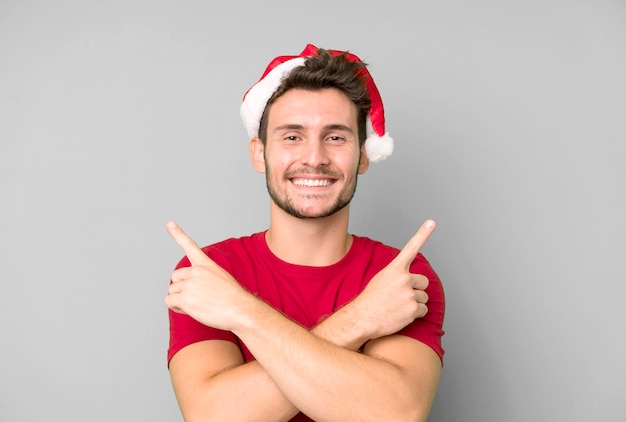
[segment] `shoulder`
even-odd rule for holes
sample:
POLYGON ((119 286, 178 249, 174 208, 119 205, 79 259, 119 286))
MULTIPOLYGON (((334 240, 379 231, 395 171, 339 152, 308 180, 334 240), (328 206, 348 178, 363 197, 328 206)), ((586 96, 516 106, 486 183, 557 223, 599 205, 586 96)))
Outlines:
POLYGON ((353 235, 353 247, 361 253, 371 254, 376 256, 382 259, 386 259, 391 260, 399 253, 399 249, 396 248, 383 243, 377 240, 372 239, 368 237, 362 236, 353 235))

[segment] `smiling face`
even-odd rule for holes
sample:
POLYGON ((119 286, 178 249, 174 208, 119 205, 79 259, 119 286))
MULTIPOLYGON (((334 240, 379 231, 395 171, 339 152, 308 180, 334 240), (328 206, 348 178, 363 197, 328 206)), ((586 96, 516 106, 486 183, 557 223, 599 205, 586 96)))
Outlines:
POLYGON ((251 141, 252 160, 256 170, 266 174, 266 182, 273 204, 288 214, 300 218, 320 218, 330 216, 343 209, 349 204, 356 190, 357 175, 366 172, 368 165, 366 155, 359 147, 357 123, 357 107, 340 91, 332 87, 315 91, 299 89, 289 90, 273 103, 268 114, 267 139, 265 147, 257 137, 251 141))

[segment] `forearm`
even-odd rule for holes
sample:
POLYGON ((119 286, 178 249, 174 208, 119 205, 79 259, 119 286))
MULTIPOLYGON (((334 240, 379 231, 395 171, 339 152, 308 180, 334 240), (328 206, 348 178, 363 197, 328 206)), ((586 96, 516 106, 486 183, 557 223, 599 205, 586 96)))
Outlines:
MULTIPOLYGON (((196 385, 190 387, 182 371, 176 370, 172 372, 175 389, 179 394, 179 399, 186 421, 232 420, 237 421, 257 420, 270 421, 288 421, 299 411, 285 396, 256 360, 244 364, 230 363, 231 367, 216 374, 198 381, 196 385)), ((316 336, 339 346, 356 351, 365 341, 355 323, 359 318, 343 309, 329 317, 311 330, 316 336)), ((189 361, 190 356, 205 356, 222 352, 208 345, 192 345, 186 350, 179 352, 183 355, 181 361, 189 361), (199 348, 194 351, 189 349, 199 348)), ((196 372, 198 364, 190 364, 190 372, 196 372)), ((177 358, 175 356, 171 370, 175 366, 177 358)))
MULTIPOLYGON (((318 327, 317 332, 310 332, 289 320, 260 301, 254 301, 246 305, 245 320, 233 330, 245 343, 285 397, 299 409, 318 421, 333 420, 409 420, 415 415, 416 395, 407 377, 399 367, 391 363, 351 351, 319 336, 333 331, 330 325, 318 327)), ((351 347, 360 347, 359 341, 352 340, 351 347)))
POLYGON ((338 310, 312 329, 310 332, 319 338, 347 350, 355 351, 359 350, 364 343, 371 339, 374 333, 366 331, 367 327, 363 324, 357 313, 353 311, 351 304, 350 304, 338 310))
POLYGON ((252 361, 233 368, 228 369, 206 380, 196 388, 186 405, 180 404, 187 422, 213 421, 256 421, 279 422, 288 421, 300 411, 288 401, 258 362, 252 361))

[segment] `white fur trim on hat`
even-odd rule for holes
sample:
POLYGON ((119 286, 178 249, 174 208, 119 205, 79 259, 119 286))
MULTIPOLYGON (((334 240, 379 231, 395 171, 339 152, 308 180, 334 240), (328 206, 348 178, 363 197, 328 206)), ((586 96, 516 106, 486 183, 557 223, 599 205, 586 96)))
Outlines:
POLYGON ((369 161, 373 163, 379 162, 392 154, 394 146, 392 138, 387 131, 380 137, 373 129, 371 120, 369 114, 366 121, 366 130, 367 136, 365 142, 365 150, 369 161))
POLYGON ((274 68, 262 79, 252 86, 246 94, 240 108, 240 114, 248 134, 250 138, 257 137, 259 134, 260 121, 268 101, 281 83, 283 78, 289 74, 294 68, 304 64, 305 57, 298 57, 284 62, 274 68))

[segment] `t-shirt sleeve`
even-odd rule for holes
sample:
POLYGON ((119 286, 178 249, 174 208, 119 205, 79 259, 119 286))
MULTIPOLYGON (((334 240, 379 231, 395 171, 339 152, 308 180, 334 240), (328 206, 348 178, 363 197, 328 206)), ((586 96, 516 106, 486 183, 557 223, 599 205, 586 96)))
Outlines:
MULTIPOLYGON (((167 355, 167 362, 168 366, 173 356, 184 347, 197 342, 208 340, 226 340, 237 344, 237 338, 232 332, 221 330, 207 326, 195 320, 191 317, 187 315, 168 310, 169 314, 170 333, 169 344, 167 355)), ((189 260, 185 257, 177 264, 176 269, 190 266, 189 260)), ((205 248, 203 250, 217 262, 221 260, 205 248)), ((224 266, 222 262, 219 263, 224 266)))
POLYGON ((437 354, 443 363, 444 350, 442 346, 442 337, 444 334, 443 326, 445 310, 445 298, 442 284, 438 276, 424 256, 418 253, 410 268, 410 273, 421 274, 428 278, 429 284, 425 291, 428 295, 428 313, 422 318, 417 319, 399 332, 398 333, 415 339, 431 347, 437 354))

